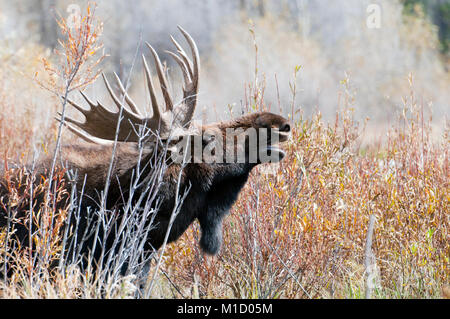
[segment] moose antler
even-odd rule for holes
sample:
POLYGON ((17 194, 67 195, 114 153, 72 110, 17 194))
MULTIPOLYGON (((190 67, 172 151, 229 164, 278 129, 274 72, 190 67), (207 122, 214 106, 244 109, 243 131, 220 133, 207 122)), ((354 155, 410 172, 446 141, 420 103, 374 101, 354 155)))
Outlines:
MULTIPOLYGON (((187 129, 191 123, 197 101, 200 61, 197 47, 191 36, 182 28, 178 27, 191 48, 192 62, 181 46, 171 37, 172 41, 176 47, 177 54, 166 50, 175 60, 180 67, 183 74, 184 83, 183 92, 183 101, 175 107, 169 92, 167 82, 159 56, 150 44, 146 43, 153 56, 160 85, 165 104, 165 110, 162 110, 158 104, 150 70, 144 55, 142 55, 147 86, 149 92, 153 113, 151 118, 144 117, 126 91, 118 76, 114 73, 115 79, 127 105, 126 107, 113 91, 105 75, 102 76, 109 94, 120 111, 122 107, 122 120, 117 140, 127 142, 137 142, 139 138, 135 126, 143 126, 158 134, 159 137, 164 139, 168 137, 171 129, 178 128, 187 129)), ((77 135, 88 141, 100 144, 105 144, 115 140, 116 126, 121 112, 112 112, 105 108, 100 102, 94 103, 84 93, 79 91, 89 105, 89 109, 85 109, 70 99, 66 100, 85 116, 85 122, 81 122, 68 117, 66 119, 68 128, 77 135)))

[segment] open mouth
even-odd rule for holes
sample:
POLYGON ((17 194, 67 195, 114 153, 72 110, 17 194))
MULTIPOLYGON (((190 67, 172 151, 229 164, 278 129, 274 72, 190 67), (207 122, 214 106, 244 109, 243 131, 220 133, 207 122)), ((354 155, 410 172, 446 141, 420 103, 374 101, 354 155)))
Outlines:
POLYGON ((267 153, 270 158, 270 162, 274 163, 283 160, 286 155, 285 151, 281 149, 279 143, 287 142, 290 136, 290 132, 276 131, 277 137, 278 137, 278 141, 273 141, 276 143, 267 146, 267 153))
POLYGON ((266 147, 264 156, 261 157, 261 161, 264 162, 268 162, 275 163, 279 162, 284 159, 285 155, 286 157, 286 152, 280 148, 280 143, 287 142, 290 136, 290 132, 286 132, 277 130, 276 132, 275 130, 276 136, 276 140, 273 140, 269 139, 267 147, 266 147))
POLYGON ((279 139, 280 144, 281 142, 285 142, 289 139, 290 135, 290 133, 288 132, 284 132, 278 131, 279 139))
POLYGON ((268 141, 269 143, 273 142, 274 144, 281 143, 288 141, 291 135, 289 131, 283 131, 276 129, 272 129, 269 136, 268 137, 268 141))
POLYGON ((280 161, 283 160, 286 155, 286 152, 283 150, 277 145, 271 145, 267 147, 267 154, 270 158, 270 162, 275 163, 280 161))

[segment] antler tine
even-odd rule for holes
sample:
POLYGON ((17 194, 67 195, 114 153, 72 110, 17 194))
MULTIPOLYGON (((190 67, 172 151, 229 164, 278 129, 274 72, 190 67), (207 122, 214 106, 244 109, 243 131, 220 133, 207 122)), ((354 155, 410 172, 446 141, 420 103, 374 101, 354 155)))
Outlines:
POLYGON ((199 71, 200 67, 199 63, 200 59, 198 49, 193 39, 188 32, 184 30, 181 26, 178 26, 178 28, 184 36, 188 43, 191 49, 192 56, 193 62, 193 75, 192 79, 195 87, 198 87, 199 71))
MULTIPOLYGON (((83 123, 72 118, 67 116, 65 116, 64 121, 67 122, 72 123, 80 127, 84 124, 85 123, 83 123)), ((55 117, 57 121, 61 122, 62 118, 62 113, 61 112, 57 112, 57 113, 61 118, 59 118, 55 117)))
POLYGON ((185 88, 184 95, 184 100, 185 100, 182 117, 180 122, 181 126, 185 126, 191 121, 194 114, 195 109, 197 101, 198 88, 199 76, 199 68, 200 70, 199 61, 200 61, 199 54, 196 44, 192 38, 182 27, 178 26, 179 29, 185 38, 189 45, 191 49, 192 57, 192 64, 186 54, 178 43, 172 38, 173 42, 177 48, 178 52, 182 57, 185 62, 186 67, 188 68, 191 76, 191 83, 185 88))
POLYGON ((96 106, 96 104, 89 99, 83 91, 79 90, 79 92, 86 101, 89 104, 90 108, 95 108, 96 106))
POLYGON ((171 40, 177 49, 178 54, 179 53, 183 60, 185 64, 188 68, 189 74, 191 79, 193 78, 192 65, 192 64, 189 59, 183 48, 181 46, 173 37, 174 36, 170 36, 171 40))
POLYGON ((125 100, 128 104, 133 112, 140 116, 142 116, 142 115, 136 104, 132 100, 129 96, 118 76, 115 72, 113 73, 120 89, 125 98, 125 100))
POLYGON ((174 53, 170 51, 164 51, 173 57, 180 67, 182 71, 185 83, 186 89, 189 88, 189 87, 192 83, 189 70, 183 60, 183 59, 174 53))
POLYGON ((144 55, 142 55, 143 62, 147 85, 149 92, 151 100, 151 102, 153 110, 153 117, 156 118, 160 118, 161 114, 158 103, 156 98, 155 91, 153 84, 151 73, 144 55))
MULTIPOLYGON (((72 100, 68 98, 67 97, 67 102, 73 106, 84 115, 85 115, 90 111, 88 110, 87 110, 82 107, 76 103, 72 100)), ((81 94, 81 91, 80 92, 81 94)))
POLYGON ((118 108, 119 110, 122 106, 122 104, 121 102, 117 97, 113 91, 110 85, 108 80, 107 80, 106 76, 102 71, 102 76, 106 87, 108 91, 114 102, 118 108))
POLYGON ((164 74, 162 64, 160 60, 158 55, 151 45, 147 42, 146 43, 146 44, 150 50, 154 58, 160 85, 166 105, 166 111, 172 111, 173 109, 173 103, 168 90, 168 87, 166 78, 164 74))
MULTIPOLYGON (((118 114, 107 109, 97 101, 96 105, 87 97, 85 93, 80 90, 79 92, 88 103, 90 106, 90 108, 87 112, 85 109, 85 113, 81 112, 86 116, 89 116, 90 113, 96 113, 102 115, 102 117, 111 119, 118 114)), ((125 109, 124 108, 124 113, 128 115, 130 115, 136 118, 138 117, 135 114, 131 113, 125 109)))
POLYGON ((110 146, 114 144, 114 142, 113 141, 100 139, 93 136, 89 135, 84 132, 77 129, 71 125, 66 123, 65 122, 66 127, 72 132, 84 140, 88 142, 106 146, 110 146))

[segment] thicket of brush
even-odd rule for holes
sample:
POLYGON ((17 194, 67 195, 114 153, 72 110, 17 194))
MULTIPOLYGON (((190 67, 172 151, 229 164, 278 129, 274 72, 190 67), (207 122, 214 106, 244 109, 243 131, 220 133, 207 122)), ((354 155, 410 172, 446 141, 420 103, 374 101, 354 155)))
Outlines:
MULTIPOLYGON (((433 139, 431 135, 431 118, 424 118, 424 107, 415 100, 412 78, 410 78, 411 95, 405 99, 404 108, 391 128, 378 134, 386 137, 386 142, 361 145, 364 125, 353 120, 351 99, 344 83, 341 106, 334 122, 324 123, 319 112, 309 119, 300 115, 293 129, 293 137, 288 146, 288 157, 275 167, 268 165, 257 167, 224 225, 224 247, 217 258, 204 257, 198 249, 198 227, 194 227, 178 242, 167 249, 166 272, 184 291, 183 296, 216 297, 265 298, 360 298, 365 296, 366 284, 365 249, 370 214, 376 217, 372 247, 376 260, 371 272, 374 290, 373 296, 377 298, 441 298, 441 287, 450 281, 449 258, 450 254, 449 173, 449 126, 441 138, 433 139)), ((263 107, 263 100, 247 101, 263 107)))
MULTIPOLYGON (((378 130, 379 140, 364 141, 366 122, 357 122, 352 113, 360 106, 356 104, 350 78, 342 81, 335 121, 326 122, 319 111, 308 117, 297 107, 295 81, 289 88, 292 94, 291 105, 266 105, 264 101, 265 85, 256 68, 254 82, 246 87, 242 110, 230 109, 231 113, 281 109, 292 116, 293 127, 292 138, 286 145, 288 156, 278 165, 262 165, 254 170, 231 213, 224 221, 223 246, 217 257, 205 256, 199 249, 199 226, 195 223, 177 242, 167 246, 163 253, 162 266, 156 261, 151 263, 147 278, 142 276, 143 267, 125 276, 106 276, 106 272, 80 271, 76 265, 65 264, 50 269, 49 264, 60 257, 64 234, 61 230, 69 210, 55 211, 53 202, 49 201, 35 213, 44 236, 36 237, 37 251, 20 250, 11 241, 11 234, 4 229, 0 233, 0 262, 15 261, 10 277, 0 281, 0 298, 134 298, 139 297, 232 298, 363 298, 367 289, 366 244, 370 216, 376 216, 371 251, 375 258, 369 274, 375 298, 441 298, 441 289, 450 282, 449 146, 449 124, 436 138, 427 106, 415 97, 415 83, 412 75, 405 79, 410 91, 390 128, 378 130), (142 291, 143 281, 152 285, 150 290, 142 291)), ((18 188, 26 189, 29 185, 25 171, 11 164, 19 164, 37 153, 51 152, 51 146, 59 143, 59 127, 51 121, 43 122, 30 111, 43 101, 34 96, 17 96, 7 74, 15 72, 14 65, 2 69, 0 80, 0 149, 3 176, 20 176, 22 183, 8 184, 11 205, 28 204, 29 192, 14 192, 18 188), (42 136, 43 144, 35 145, 37 131, 42 136), (13 116, 12 108, 22 111, 21 116, 13 116)), ((41 86, 56 90, 57 76, 68 79, 76 64, 68 68, 54 69, 46 63, 47 73, 39 73, 41 86)), ((74 60, 89 62, 90 54, 80 56, 75 42, 83 39, 75 37, 67 42, 65 54, 74 60)), ((86 84, 96 78, 96 62, 80 72, 79 83, 86 84)), ((54 196, 62 191, 59 183, 66 178, 56 171, 54 175, 54 196)), ((45 111, 52 115, 59 104, 52 100, 45 111)), ((48 180, 42 179, 42 192, 48 185, 48 180)), ((88 35, 98 30, 84 30, 88 35)), ((31 86, 32 79, 23 82, 31 86)), ((40 192, 39 186, 30 192, 40 192)))

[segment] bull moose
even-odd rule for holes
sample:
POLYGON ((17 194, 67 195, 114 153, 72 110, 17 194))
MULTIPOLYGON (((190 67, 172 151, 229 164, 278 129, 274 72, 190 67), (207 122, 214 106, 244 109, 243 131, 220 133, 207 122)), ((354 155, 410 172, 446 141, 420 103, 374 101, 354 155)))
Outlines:
MULTIPOLYGON (((62 146, 60 163, 68 171, 77 173, 66 178, 67 195, 77 185, 78 200, 71 201, 72 209, 79 211, 80 215, 67 223, 71 228, 70 234, 77 237, 76 241, 84 240, 80 251, 84 254, 91 253, 97 261, 101 255, 97 239, 106 234, 102 249, 110 250, 117 239, 120 222, 126 217, 123 212, 126 206, 141 208, 148 207, 156 213, 147 215, 145 225, 149 225, 143 251, 157 251, 163 243, 177 240, 197 218, 201 229, 200 246, 206 254, 218 254, 222 240, 222 221, 235 201, 254 167, 262 163, 281 161, 286 155, 278 145, 289 138, 290 130, 289 122, 281 116, 267 112, 252 113, 233 120, 203 125, 198 125, 192 121, 196 105, 199 88, 200 59, 197 47, 191 36, 183 28, 179 28, 191 50, 191 58, 172 36, 177 53, 169 52, 182 71, 183 79, 183 98, 181 103, 175 104, 172 99, 163 66, 158 55, 151 45, 147 44, 154 61, 164 103, 164 109, 158 101, 150 69, 144 56, 142 56, 146 83, 151 102, 152 116, 148 118, 131 98, 117 76, 117 86, 121 92, 120 96, 116 95, 106 76, 102 75, 107 90, 119 111, 112 111, 98 102, 94 102, 80 91, 87 104, 87 109, 70 98, 67 102, 84 116, 84 123, 67 116, 64 123, 72 132, 89 142, 62 146), (109 232, 103 224, 95 231, 86 231, 97 215, 91 213, 100 206, 100 196, 104 196, 104 214, 109 213, 118 216, 109 227, 109 232), (152 178, 157 161, 163 167, 161 176, 152 178), (185 155, 181 161, 172 155, 179 154, 180 149, 192 159, 188 162, 185 155), (154 196, 139 196, 156 184, 154 196), (204 156, 206 149, 215 160, 206 160, 204 156), (200 150, 200 158, 194 155, 197 146, 200 150), (229 157, 230 151, 243 155, 229 157), (253 141, 249 129, 257 133, 253 141), (107 194, 101 192, 109 182, 107 194), (134 185, 133 194, 129 191, 130 185, 134 185), (266 134, 258 134, 262 129, 266 134), (77 227, 72 226, 76 220, 77 227)), ((0 226, 8 225, 8 189, 3 177, 0 181, 0 226)), ((13 236, 23 245, 29 242, 30 231, 25 223, 19 223, 13 236)), ((51 163, 51 157, 40 160, 34 171, 35 176, 45 175, 51 163)), ((34 206, 43 200, 42 196, 34 201, 34 206)), ((24 205, 23 210, 33 214, 32 210, 24 205)), ((119 253, 116 247, 114 254, 119 253)))

